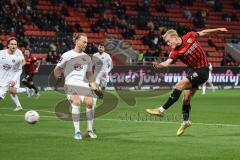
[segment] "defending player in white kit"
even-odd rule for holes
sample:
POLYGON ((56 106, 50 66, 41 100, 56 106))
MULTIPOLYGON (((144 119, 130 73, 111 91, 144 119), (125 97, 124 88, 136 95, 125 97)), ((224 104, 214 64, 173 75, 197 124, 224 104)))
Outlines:
POLYGON ((94 74, 96 78, 96 82, 103 90, 107 85, 107 84, 109 81, 109 77, 108 73, 112 70, 113 66, 112 60, 110 56, 110 55, 105 52, 105 47, 103 43, 100 43, 98 47, 98 52, 93 55, 93 66, 95 66, 94 73, 94 74))
MULTIPOLYGON (((103 43, 100 43, 98 47, 98 52, 93 55, 93 61, 94 71, 94 75, 96 78, 96 82, 98 86, 101 90, 104 90, 107 85, 107 84, 109 81, 109 75, 108 75, 111 70, 112 70, 113 66, 112 60, 109 54, 105 52, 105 47, 103 43)), ((94 96, 93 101, 93 107, 95 108, 97 101, 97 96, 94 96)))
POLYGON ((215 88, 212 82, 212 72, 213 68, 210 62, 209 64, 209 77, 208 81, 203 84, 202 87, 202 95, 206 94, 206 85, 207 83, 211 86, 213 93, 215 90, 215 88))
POLYGON ((4 98, 7 92, 11 93, 11 97, 15 104, 16 104, 16 109, 13 111, 17 111, 22 110, 22 107, 16 94, 17 92, 17 88, 19 88, 20 84, 20 78, 22 71, 21 69, 24 64, 24 58, 22 52, 18 49, 17 48, 17 40, 13 37, 7 41, 8 49, 1 50, 0 53, 0 100, 4 98))
POLYGON ((63 54, 54 70, 54 74, 56 78, 60 78, 64 70, 65 84, 65 90, 67 93, 67 97, 71 104, 72 108, 72 118, 75 131, 74 138, 78 140, 83 139, 80 130, 80 107, 81 101, 85 103, 87 107, 86 118, 87 116, 87 121, 88 133, 91 138, 97 138, 96 134, 93 131, 93 116, 94 112, 93 107, 93 94, 92 90, 98 95, 102 96, 102 94, 97 88, 92 70, 92 62, 90 56, 83 52, 87 45, 87 35, 83 33, 73 34, 73 40, 75 44, 75 48, 63 54), (90 82, 90 87, 89 85, 90 82))

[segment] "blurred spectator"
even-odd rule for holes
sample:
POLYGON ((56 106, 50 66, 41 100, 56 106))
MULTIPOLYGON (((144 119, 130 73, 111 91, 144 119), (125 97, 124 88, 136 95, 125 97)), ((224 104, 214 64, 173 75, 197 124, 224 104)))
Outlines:
POLYGON ((147 21, 147 26, 149 30, 154 30, 154 22, 153 21, 149 21, 148 23, 147 21))
POLYGON ((222 19, 228 22, 232 21, 231 20, 231 15, 227 14, 229 13, 224 12, 222 15, 222 19))
POLYGON ((51 52, 53 53, 52 56, 52 64, 57 64, 60 58, 60 55, 55 51, 51 52))
POLYGON ((231 16, 231 20, 234 21, 238 21, 238 19, 236 13, 232 13, 231 16))
POLYGON ((238 0, 234 0, 232 4, 234 9, 240 9, 240 1, 238 0))
POLYGON ((164 4, 164 2, 160 1, 157 3, 156 10, 159 12, 169 13, 168 12, 164 4))
POLYGON ((238 44, 239 40, 236 34, 232 34, 231 39, 231 43, 236 44, 238 44))
POLYGON ((187 6, 184 10, 184 17, 188 19, 192 19, 192 14, 190 10, 189 10, 187 6))
POLYGON ((52 42, 51 44, 50 42, 49 49, 49 50, 54 52, 55 51, 57 50, 57 46, 52 42))
POLYGON ((217 12, 221 12, 223 8, 223 5, 222 0, 214 0, 214 5, 213 6, 215 11, 217 12))

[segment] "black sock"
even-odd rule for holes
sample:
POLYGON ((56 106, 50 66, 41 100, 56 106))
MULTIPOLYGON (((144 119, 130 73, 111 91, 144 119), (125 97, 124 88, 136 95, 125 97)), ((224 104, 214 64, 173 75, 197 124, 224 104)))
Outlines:
POLYGON ((36 94, 38 93, 38 89, 32 84, 31 83, 30 87, 33 88, 36 94))
POLYGON ((183 119, 184 121, 188 121, 190 117, 191 105, 189 104, 183 104, 182 109, 183 119))
POLYGON ((182 92, 181 90, 176 89, 175 88, 165 104, 163 106, 164 109, 167 109, 178 100, 182 92))
POLYGON ((31 85, 27 82, 26 81, 22 81, 22 84, 26 86, 30 89, 31 89, 31 85))

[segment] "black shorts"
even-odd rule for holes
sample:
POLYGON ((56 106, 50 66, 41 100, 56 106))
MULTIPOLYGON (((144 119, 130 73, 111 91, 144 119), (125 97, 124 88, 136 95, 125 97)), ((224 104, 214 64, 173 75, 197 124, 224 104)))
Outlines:
POLYGON ((191 69, 188 73, 187 77, 185 78, 188 78, 192 84, 192 88, 198 88, 198 86, 204 83, 208 80, 209 76, 209 68, 207 67, 204 67, 196 69, 191 69))
POLYGON ((33 81, 34 74, 28 74, 23 78, 25 79, 29 82, 33 81))

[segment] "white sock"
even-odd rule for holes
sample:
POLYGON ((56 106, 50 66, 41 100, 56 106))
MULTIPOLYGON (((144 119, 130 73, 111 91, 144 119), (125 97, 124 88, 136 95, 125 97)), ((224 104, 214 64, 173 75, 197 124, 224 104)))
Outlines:
POLYGON ((97 98, 93 97, 93 109, 96 108, 97 98))
POLYGON ((183 124, 189 124, 190 123, 189 119, 188 121, 183 121, 183 124))
POLYGON ((93 125, 94 113, 94 109, 92 108, 86 108, 86 112, 87 122, 87 127, 88 131, 93 131, 93 125))
POLYGON ((21 107, 20 101, 19 100, 17 94, 12 95, 14 94, 10 94, 11 98, 17 107, 21 107))
POLYGON ((160 112, 165 112, 165 110, 162 106, 159 108, 160 112))
POLYGON ((203 84, 202 89, 202 94, 205 94, 206 90, 206 84, 203 84))
POLYGON ((17 88, 17 93, 19 93, 26 92, 26 88, 17 88))
POLYGON ((213 91, 215 91, 215 87, 214 87, 213 83, 209 82, 210 85, 213 91))
POLYGON ((72 105, 72 118, 75 131, 75 133, 80 132, 80 107, 77 106, 72 104, 71 107, 72 105))

